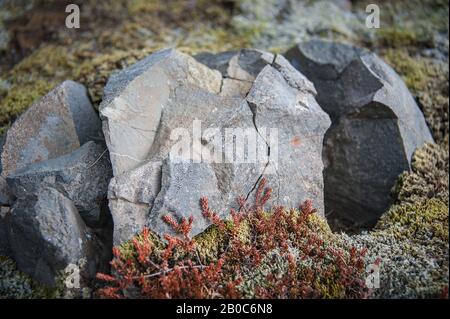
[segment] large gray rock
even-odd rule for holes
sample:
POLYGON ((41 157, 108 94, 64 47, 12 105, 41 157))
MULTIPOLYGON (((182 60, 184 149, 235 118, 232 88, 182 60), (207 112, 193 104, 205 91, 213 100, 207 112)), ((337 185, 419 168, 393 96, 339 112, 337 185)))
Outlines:
POLYGON ((26 200, 28 197, 38 193, 43 184, 47 184, 57 188, 63 190, 66 197, 72 201, 86 223, 91 226, 97 225, 100 221, 101 213, 101 209, 106 199, 107 195, 108 184, 112 176, 111 165, 108 158, 106 145, 97 143, 91 141, 86 143, 80 148, 67 155, 41 162, 30 164, 23 168, 17 170, 6 178, 11 189, 18 201, 26 200))
POLYGON ((105 262, 103 251, 105 251, 95 235, 85 224, 72 201, 65 195, 65 191, 52 185, 41 185, 37 192, 26 197, 26 199, 17 201, 13 206, 8 221, 10 243, 13 257, 19 269, 29 274, 41 282, 51 286, 55 285, 57 277, 63 273, 67 266, 72 264, 80 267, 82 279, 90 280, 94 277, 101 264, 105 262))
POLYGON ((361 226, 373 224, 391 203, 390 190, 399 174, 405 170, 409 170, 412 153, 418 147, 433 140, 422 114, 409 91, 395 71, 374 54, 349 45, 320 41, 310 41, 297 45, 285 54, 289 61, 312 81, 318 93, 316 98, 321 107, 329 114, 332 120, 332 126, 325 136, 323 157, 326 168, 324 172, 325 190, 325 210, 331 216, 346 220, 361 226))
POLYGON ((323 135, 331 122, 314 100, 315 87, 281 56, 251 49, 214 55, 204 54, 192 58, 182 53, 171 49, 158 52, 111 77, 108 82, 100 109, 105 137, 111 156, 114 174, 109 189, 109 202, 114 220, 114 240, 116 244, 128 239, 146 224, 160 234, 170 231, 160 218, 168 213, 177 219, 194 215, 193 235, 202 231, 210 224, 201 216, 199 197, 210 197, 210 206, 223 216, 228 216, 229 208, 238 208, 236 198, 240 195, 252 201, 256 185, 262 176, 267 176, 275 194, 273 204, 296 206, 306 199, 313 199, 321 214, 323 205, 321 152, 323 135), (187 145, 188 151, 182 152, 187 145))
POLYGON ((1 156, 2 168, 2 175, 7 176, 16 170, 22 168, 28 164, 43 161, 61 156, 70 153, 88 141, 102 139, 101 124, 89 100, 85 87, 73 81, 65 81, 50 92, 26 111, 16 120, 8 131, 1 156))

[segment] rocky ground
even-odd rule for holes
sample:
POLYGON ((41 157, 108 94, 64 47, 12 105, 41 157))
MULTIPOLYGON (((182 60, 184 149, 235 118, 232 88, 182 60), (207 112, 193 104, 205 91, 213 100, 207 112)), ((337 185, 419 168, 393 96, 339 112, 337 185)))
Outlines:
MULTIPOLYGON (((208 196, 213 207, 225 214, 233 204, 231 199, 239 195, 250 197, 270 160, 257 167, 240 166, 231 171, 218 169, 212 165, 200 170, 183 170, 166 159, 169 144, 165 135, 146 135, 129 154, 126 141, 114 134, 128 124, 127 133, 134 137, 139 120, 117 124, 113 111, 119 107, 111 101, 118 96, 139 105, 140 96, 122 86, 136 77, 130 69, 117 73, 145 58, 134 71, 170 80, 167 89, 182 92, 171 99, 160 121, 169 131, 187 117, 178 106, 185 103, 206 123, 219 123, 223 128, 233 122, 257 128, 270 123, 284 124, 281 136, 299 136, 280 148, 281 169, 268 181, 273 189, 274 203, 296 208, 304 199, 310 198, 331 227, 314 228, 330 246, 366 248, 365 264, 380 264, 380 288, 371 291, 371 298, 423 298, 448 297, 449 264, 448 251, 449 110, 448 89, 448 2, 436 0, 422 1, 380 1, 381 29, 367 29, 365 24, 367 1, 238 0, 234 1, 82 1, 81 30, 63 28, 65 1, 30 1, 5 1, 0 4, 0 134, 3 145, 1 189, 11 188, 9 192, 1 192, 2 222, 13 204, 11 227, 14 253, 31 242, 31 253, 21 258, 0 257, 0 296, 6 298, 73 297, 60 281, 61 264, 87 256, 86 278, 96 271, 107 272, 100 264, 110 258, 112 235, 116 244, 122 244, 145 224, 160 234, 168 229, 156 217, 175 207, 189 214, 186 198, 208 196), (59 115, 66 125, 62 132, 56 123, 42 140, 63 136, 62 148, 46 147, 44 153, 31 152, 20 161, 17 152, 27 148, 27 142, 49 125, 29 128, 29 123, 37 123, 59 104, 72 111, 59 115), (55 237, 54 229, 41 226, 62 217, 56 214, 43 221, 38 218, 45 211, 65 211, 61 224, 74 225, 55 237), (59 260, 51 264, 37 266, 35 252, 43 247, 48 260, 59 260), (172 182, 183 183, 183 177, 188 181, 198 180, 198 185, 182 193, 172 182), (80 129, 74 110, 95 121, 80 129), (67 238, 87 238, 88 244, 77 250, 67 238), (325 189, 316 176, 322 169, 322 144, 324 145, 325 189), (168 47, 176 47, 177 51, 167 51, 158 58, 146 58, 149 54, 168 47), (139 167, 121 158, 124 154, 138 158, 143 154, 139 167), (260 50, 221 55, 216 53, 252 47, 260 50), (292 96, 306 104, 307 118, 294 107, 298 102, 292 96), (227 182, 228 187, 203 183, 218 177, 227 182), (208 114, 207 106, 230 104, 216 113, 208 114), (103 132, 95 132, 99 126, 94 109, 102 114, 103 132), (149 157, 146 152, 145 140, 156 140, 149 157), (309 150, 305 153, 294 151, 299 142, 309 150), (293 107, 281 113, 277 106, 286 103, 293 107), (113 176, 108 195, 109 210, 105 198, 108 181, 113 176), (167 61, 163 67, 154 67, 154 59, 167 61), (330 40, 339 43, 332 47, 318 40, 330 40), (179 81, 173 70, 188 75, 179 81), (155 186, 155 181, 162 173, 162 186, 155 186), (79 82, 87 88, 87 93, 75 83, 67 80, 79 82), (95 130, 83 136, 86 126, 95 130), (34 280, 53 285, 50 289, 34 280), (362 136, 356 142, 347 136, 362 136), (333 154, 336 144, 342 152, 333 154), (383 61, 400 75, 400 79, 383 61), (106 147, 100 136, 106 136, 106 147)), ((210 232, 202 232, 207 225, 196 221, 193 228, 199 242, 218 241, 210 232)), ((254 297, 257 276, 249 275, 240 289, 243 296, 254 297)), ((269 262, 260 267, 269 272, 285 271, 278 263, 269 262)), ((346 297, 324 286, 321 297, 346 297)), ((0 255, 13 255, 2 246, 4 224, 0 224, 0 255)), ((94 286, 75 294, 89 297, 94 286)), ((160 112, 155 102, 148 113, 160 112)), ((159 122, 144 128, 156 131, 159 122)), ((161 81, 149 82, 143 86, 158 85, 161 81)), ((210 255, 207 248, 200 254, 210 255)))

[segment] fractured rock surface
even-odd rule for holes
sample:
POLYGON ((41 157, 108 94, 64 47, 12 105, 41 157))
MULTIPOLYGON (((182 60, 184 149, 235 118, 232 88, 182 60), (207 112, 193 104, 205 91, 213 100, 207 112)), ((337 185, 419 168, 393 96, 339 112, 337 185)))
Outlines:
POLYGON ((216 54, 201 54, 194 58, 172 49, 155 53, 111 77, 108 82, 100 109, 104 132, 110 153, 114 174, 109 189, 109 201, 115 228, 114 239, 115 245, 128 239, 146 225, 161 235, 169 230, 160 217, 170 213, 176 218, 194 216, 193 236, 202 231, 210 224, 201 215, 199 200, 204 196, 209 198, 210 206, 223 216, 227 216, 230 207, 238 208, 236 198, 241 195, 252 201, 256 184, 262 176, 266 176, 276 195, 272 204, 296 206, 306 199, 312 199, 323 214, 322 173, 321 155, 323 135, 330 124, 329 118, 314 101, 315 87, 282 57, 252 49, 216 54))
POLYGON ((325 187, 325 212, 360 225, 372 225, 391 203, 390 190, 399 174, 410 167, 411 156, 416 148, 433 140, 420 110, 404 83, 394 70, 381 60, 377 55, 355 47, 343 44, 315 40, 299 44, 287 52, 286 56, 290 62, 313 82, 318 94, 316 98, 321 107, 329 114, 332 120, 332 126, 325 136, 323 156, 325 167, 324 175, 325 187))
POLYGON ((8 131, 2 153, 2 175, 6 176, 30 163, 38 162, 57 157, 71 152, 90 140, 102 139, 101 124, 89 100, 85 87, 73 81, 65 81, 50 92, 26 111, 16 120, 8 131))
POLYGON ((105 151, 107 146, 90 141, 70 154, 46 161, 32 164, 18 170, 13 174, 7 177, 7 181, 18 201, 23 200, 29 196, 38 192, 43 184, 50 184, 63 190, 68 198, 72 201, 85 221, 90 225, 94 225, 100 221, 101 207, 106 195, 109 181, 112 176, 110 164, 105 151))
POLYGON ((21 270, 29 274, 39 281, 52 286, 55 282, 55 278, 70 264, 79 266, 85 264, 82 276, 93 279, 101 257, 95 235, 87 228, 72 201, 64 195, 64 191, 56 188, 43 186, 33 195, 28 196, 26 200, 17 201, 13 207, 9 219, 9 237, 14 259, 21 270))

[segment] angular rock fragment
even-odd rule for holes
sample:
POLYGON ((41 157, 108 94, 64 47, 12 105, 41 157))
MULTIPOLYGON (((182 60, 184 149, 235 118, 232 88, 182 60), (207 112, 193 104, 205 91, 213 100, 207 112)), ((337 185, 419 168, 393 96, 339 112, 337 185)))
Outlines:
POLYGON ((399 174, 410 167, 411 156, 416 148, 433 140, 422 114, 409 91, 395 71, 374 54, 358 48, 348 45, 315 40, 299 44, 287 52, 286 56, 291 63, 311 80, 318 92, 317 101, 330 116, 333 124, 325 137, 323 156, 325 167, 324 175, 325 187, 325 209, 330 216, 349 221, 357 226, 372 225, 391 203, 390 190, 399 174))
POLYGON ((24 200, 20 200, 15 203, 8 218, 10 243, 13 257, 19 269, 29 274, 34 278, 45 284, 53 286, 58 276, 62 275, 67 266, 72 265, 79 267, 82 278, 88 279, 93 278, 100 264, 104 263, 101 245, 92 232, 84 223, 72 201, 65 196, 65 191, 54 186, 42 185, 35 194, 31 194, 24 200))
POLYGON ((161 220, 165 215, 169 215, 179 220, 184 217, 187 221, 192 215, 196 220, 191 231, 190 235, 194 236, 206 229, 211 224, 208 220, 201 217, 202 215, 199 203, 201 197, 205 197, 214 204, 217 211, 222 212, 227 209, 226 205, 228 201, 228 194, 220 192, 219 181, 214 170, 210 164, 202 163, 180 162, 175 159, 167 158, 164 162, 162 172, 162 188, 154 202, 148 223, 151 229, 159 234, 170 233, 171 231, 170 227, 161 220))
POLYGON ((150 161, 132 170, 113 178, 109 185, 108 193, 109 205, 114 222, 113 241, 115 245, 119 244, 129 239, 143 228, 147 223, 152 205, 161 187, 161 162, 154 162, 150 161))
POLYGON ((128 68, 111 76, 104 90, 104 97, 100 107, 100 112, 103 122, 103 130, 109 150, 115 176, 137 167, 145 162, 156 135, 161 116, 165 107, 169 104, 173 104, 172 99, 176 98, 179 92, 174 89, 178 87, 193 87, 193 89, 201 90, 203 94, 216 94, 220 92, 221 78, 220 73, 198 63, 192 58, 173 49, 167 49, 151 55, 128 68))
POLYGON ((72 201, 86 223, 91 226, 95 226, 100 222, 102 205, 103 205, 107 195, 108 184, 112 176, 111 166, 108 159, 106 146, 102 144, 96 143, 91 141, 85 144, 80 148, 69 154, 60 157, 37 163, 31 164, 21 169, 17 170, 11 175, 7 177, 7 181, 18 201, 22 201, 31 196, 38 193, 43 184, 47 184, 57 188, 63 190, 66 197, 72 201))
POLYGON ((22 168, 28 164, 48 160, 69 153, 76 149, 89 140, 95 140, 102 139, 101 124, 89 100, 85 87, 73 81, 65 81, 50 92, 26 111, 16 120, 8 131, 1 156, 3 176, 7 176, 16 170, 22 168))
POLYGON ((277 205, 283 205, 287 207, 297 207, 302 200, 311 199, 319 214, 323 214, 323 179, 322 175, 323 165, 321 160, 323 137, 331 122, 328 116, 316 102, 312 93, 314 89, 313 85, 299 73, 290 71, 280 72, 270 66, 266 66, 260 73, 256 79, 251 90, 246 98, 254 113, 256 127, 272 127, 277 128, 277 137, 275 141, 269 141, 271 162, 269 168, 275 172, 267 177, 271 182, 271 186, 275 189, 272 196, 272 202, 277 205))
POLYGON ((256 185, 262 176, 267 176, 276 196, 273 203, 296 206, 307 199, 313 199, 322 208, 322 137, 331 122, 314 100, 314 86, 281 56, 250 49, 213 55, 204 53, 193 58, 169 48, 158 52, 112 76, 108 82, 100 109, 104 132, 111 156, 114 173, 109 189, 109 204, 114 220, 114 240, 116 244, 128 239, 145 224, 160 234, 170 230, 160 218, 166 214, 171 214, 177 219, 194 215, 193 235, 202 231, 210 224, 201 214, 199 203, 201 197, 209 197, 210 206, 224 217, 228 216, 229 208, 237 208, 236 197, 243 196, 252 202, 256 185), (278 148, 278 136, 283 137, 278 148))

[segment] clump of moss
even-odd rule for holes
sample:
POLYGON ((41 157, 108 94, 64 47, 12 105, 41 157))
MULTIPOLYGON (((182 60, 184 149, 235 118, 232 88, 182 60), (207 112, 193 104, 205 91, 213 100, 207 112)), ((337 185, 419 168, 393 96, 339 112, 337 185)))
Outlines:
POLYGON ((375 232, 386 230, 390 232, 400 240, 410 239, 410 240, 424 245, 428 245, 433 241, 437 241, 444 244, 449 242, 449 216, 447 204, 439 199, 420 200, 413 204, 395 205, 386 213, 381 218, 375 228, 375 232))
POLYGON ((417 98, 426 120, 432 132, 436 142, 448 144, 449 128, 449 104, 448 100, 449 90, 449 77, 448 64, 432 59, 420 57, 412 57, 406 50, 400 49, 390 49, 382 52, 382 56, 403 78, 408 87, 417 98))
POLYGON ((411 164, 412 168, 412 172, 405 172, 400 175, 393 189, 393 193, 399 203, 414 203, 427 198, 437 198, 444 202, 448 202, 449 198, 449 163, 448 148, 434 144, 426 144, 414 153, 411 164))
POLYGON ((79 61, 67 47, 62 45, 47 45, 40 48, 27 57, 14 67, 10 72, 9 78, 13 84, 26 83, 32 82, 36 79, 45 79, 57 82, 72 78, 70 75, 79 63, 79 61))
POLYGON ((54 87, 54 83, 48 82, 42 80, 38 80, 28 84, 14 86, 10 89, 5 97, 0 104, 0 135, 4 134, 9 126, 19 114, 25 110, 54 87))
POLYGON ((0 299, 4 298, 7 299, 27 299, 36 298, 40 299, 50 297, 54 294, 52 290, 36 282, 27 275, 17 270, 15 263, 9 258, 4 256, 0 256, 0 299))
POLYGON ((410 28, 400 28, 396 26, 392 27, 386 27, 380 28, 376 34, 378 43, 378 46, 382 47, 397 48, 403 48, 413 46, 413 47, 428 46, 430 40, 423 31, 410 28))

